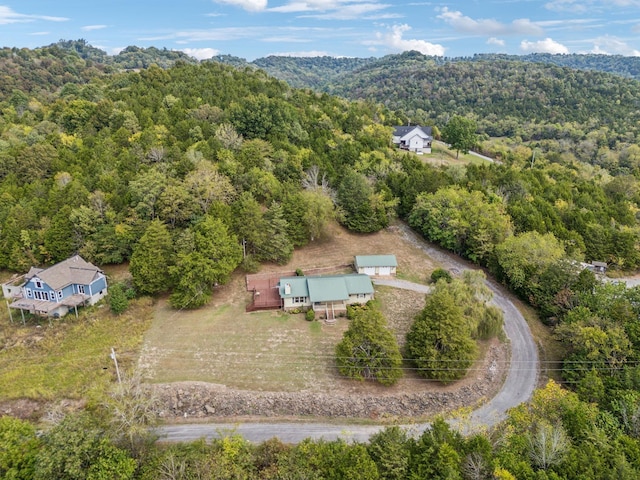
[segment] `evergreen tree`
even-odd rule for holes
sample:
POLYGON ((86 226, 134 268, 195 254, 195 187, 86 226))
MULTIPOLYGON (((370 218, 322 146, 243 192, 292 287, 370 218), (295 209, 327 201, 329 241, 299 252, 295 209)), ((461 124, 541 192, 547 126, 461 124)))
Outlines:
POLYGON ((152 295, 168 290, 170 286, 169 267, 171 263, 173 244, 170 234, 165 224, 159 220, 154 220, 149 225, 133 251, 130 261, 129 270, 132 276, 135 289, 140 294, 152 295))
POLYGON ((108 301, 110 309, 115 315, 119 315, 126 311, 129 305, 129 301, 125 292, 126 287, 121 283, 117 283, 110 286, 109 291, 108 297, 108 301))
POLYGON ((402 375, 401 365, 402 359, 396 339, 387 326, 386 321, 379 309, 372 306, 357 310, 342 340, 336 347, 336 353, 338 369, 342 375, 361 380, 374 380, 384 385, 393 385, 402 375))
POLYGON ((232 206, 234 231, 245 244, 245 252, 250 255, 254 255, 259 256, 262 248, 267 239, 266 231, 267 227, 261 205, 255 199, 252 194, 244 191, 232 206))
POLYGON ((218 284, 223 284, 227 282, 231 273, 240 263, 242 259, 242 249, 235 235, 229 233, 226 225, 217 219, 207 216, 190 231, 186 235, 178 251, 175 265, 169 267, 169 272, 173 281, 174 289, 170 297, 170 303, 176 308, 196 308, 205 304, 210 300, 212 287, 218 284))
POLYGON ((70 219, 71 207, 65 205, 52 219, 51 224, 44 234, 44 245, 45 249, 49 255, 52 262, 56 263, 68 258, 77 251, 77 246, 74 241, 75 240, 74 227, 70 219))
POLYGON ((378 231, 388 225, 388 218, 384 206, 381 202, 372 200, 377 199, 372 187, 368 183, 364 176, 352 170, 350 170, 343 178, 337 191, 337 201, 342 210, 344 217, 342 222, 347 228, 356 232, 367 233, 378 231))
POLYGON ((288 227, 288 223, 284 217, 283 207, 279 204, 273 204, 264 216, 266 227, 266 238, 259 251, 258 258, 265 261, 272 261, 281 265, 286 264, 292 257, 294 248, 292 243, 287 234, 288 227))
POLYGON ((473 364, 477 353, 477 347, 472 338, 469 323, 464 317, 462 308, 456 304, 454 296, 446 289, 437 289, 428 296, 425 307, 416 318, 407 335, 407 352, 409 356, 419 369, 419 373, 423 376, 445 382, 450 382, 465 377, 468 368, 473 364))

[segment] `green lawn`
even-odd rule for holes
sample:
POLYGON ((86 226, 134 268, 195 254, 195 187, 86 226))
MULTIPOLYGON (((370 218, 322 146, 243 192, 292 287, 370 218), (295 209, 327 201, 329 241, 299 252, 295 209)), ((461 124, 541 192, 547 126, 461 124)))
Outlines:
POLYGON ((231 388, 271 391, 292 391, 321 387, 329 388, 335 380, 334 353, 335 344, 339 342, 347 325, 347 319, 340 319, 336 325, 330 326, 320 322, 307 322, 302 314, 288 314, 278 311, 244 313, 244 302, 235 302, 217 306, 213 305, 194 311, 175 311, 165 303, 159 304, 153 324, 146 334, 141 359, 142 373, 149 381, 158 383, 188 381, 200 381, 225 385, 231 388))
POLYGON ((456 158, 456 151, 450 149, 444 144, 440 142, 434 142, 432 146, 432 154, 422 156, 425 162, 436 165, 455 165, 478 164, 483 164, 488 162, 474 155, 461 153, 460 151, 459 158, 456 158))

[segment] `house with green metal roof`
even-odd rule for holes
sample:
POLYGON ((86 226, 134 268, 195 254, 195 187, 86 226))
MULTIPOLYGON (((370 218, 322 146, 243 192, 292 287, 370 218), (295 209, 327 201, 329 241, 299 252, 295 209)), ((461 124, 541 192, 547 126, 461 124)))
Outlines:
POLYGON ((368 275, 354 274, 345 275, 281 277, 279 284, 279 291, 282 302, 282 307, 285 311, 300 308, 311 308, 319 314, 324 314, 326 318, 333 318, 346 310, 347 305, 356 304, 363 304, 374 298, 374 291, 372 282, 368 275))
POLYGON ((395 255, 356 255, 354 264, 355 270, 360 274, 365 274, 371 276, 395 276, 397 267, 397 261, 395 255))

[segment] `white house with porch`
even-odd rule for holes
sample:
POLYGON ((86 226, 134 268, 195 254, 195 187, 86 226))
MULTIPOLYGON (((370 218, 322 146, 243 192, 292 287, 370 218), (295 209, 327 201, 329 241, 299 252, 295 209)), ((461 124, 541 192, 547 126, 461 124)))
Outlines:
POLYGON ((282 307, 285 311, 297 309, 306 309, 311 308, 318 314, 323 315, 328 319, 332 319, 345 312, 347 305, 356 304, 363 304, 374 298, 374 289, 369 275, 347 274, 345 275, 281 277, 279 284, 279 291, 282 302, 282 307))
POLYGON ((420 155, 423 154, 430 154, 432 142, 433 140, 431 127, 423 127, 418 125, 416 126, 396 126, 392 138, 393 143, 398 146, 398 148, 410 151, 420 155))
POLYGON ((70 309, 77 311, 78 306, 92 305, 107 295, 107 282, 104 272, 78 255, 72 257, 45 269, 32 267, 27 274, 17 277, 2 285, 3 293, 6 299, 11 302, 8 306, 12 309, 19 309, 23 315, 25 311, 38 315, 52 317, 61 317, 67 314, 70 309))

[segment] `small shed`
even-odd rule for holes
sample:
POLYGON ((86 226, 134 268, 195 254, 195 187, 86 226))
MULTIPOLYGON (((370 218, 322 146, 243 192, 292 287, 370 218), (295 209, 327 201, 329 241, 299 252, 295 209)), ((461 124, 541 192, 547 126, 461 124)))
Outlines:
POLYGON ((592 261, 591 263, 593 272, 602 274, 606 273, 607 268, 607 264, 606 262, 596 261, 592 261))
POLYGON ((397 262, 395 255, 359 255, 355 257, 355 264, 354 262, 355 270, 360 274, 365 274, 371 276, 396 276, 397 262))

